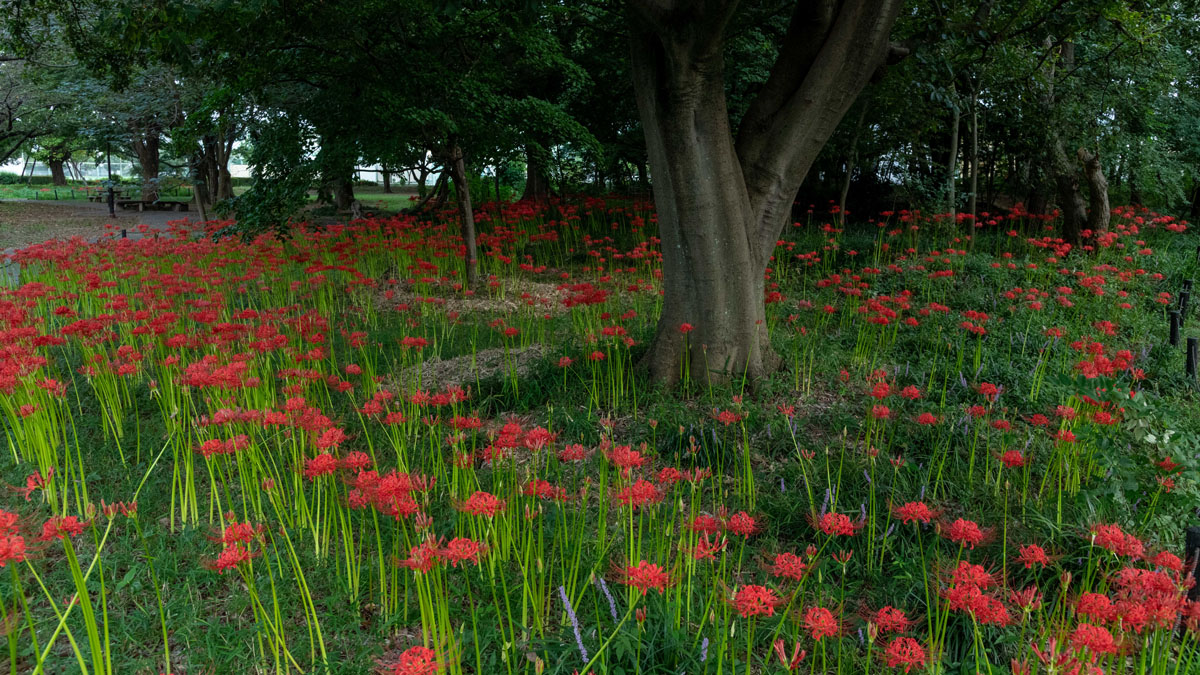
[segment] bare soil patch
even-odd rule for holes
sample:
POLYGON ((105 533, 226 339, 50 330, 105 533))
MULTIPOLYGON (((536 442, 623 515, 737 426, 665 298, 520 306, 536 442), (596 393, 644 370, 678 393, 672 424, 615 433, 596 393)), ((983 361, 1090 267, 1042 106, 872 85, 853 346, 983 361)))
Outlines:
POLYGON ((194 214, 167 212, 155 212, 119 211, 115 218, 108 215, 106 204, 82 201, 44 201, 9 200, 0 202, 0 250, 18 248, 53 239, 69 239, 75 237, 94 240, 104 235, 108 231, 105 226, 111 224, 119 228, 131 229, 140 224, 146 224, 156 228, 165 228, 168 221, 180 220, 194 214))
POLYGON ((412 366, 402 371, 394 384, 394 389, 402 393, 415 391, 419 380, 421 389, 430 391, 443 390, 448 387, 468 387, 477 381, 497 377, 527 377, 535 365, 542 361, 548 351, 542 344, 534 343, 526 347, 510 349, 496 348, 482 350, 477 352, 448 359, 434 358, 426 360, 418 366, 412 366))

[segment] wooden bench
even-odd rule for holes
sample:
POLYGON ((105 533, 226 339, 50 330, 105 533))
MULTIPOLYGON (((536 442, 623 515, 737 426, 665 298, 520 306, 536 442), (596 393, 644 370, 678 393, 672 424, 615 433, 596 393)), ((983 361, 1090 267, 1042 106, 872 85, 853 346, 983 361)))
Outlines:
POLYGON ((136 208, 139 211, 153 210, 164 211, 188 211, 188 202, 173 200, 159 200, 155 201, 137 200, 126 199, 117 202, 116 205, 123 209, 132 209, 136 208))

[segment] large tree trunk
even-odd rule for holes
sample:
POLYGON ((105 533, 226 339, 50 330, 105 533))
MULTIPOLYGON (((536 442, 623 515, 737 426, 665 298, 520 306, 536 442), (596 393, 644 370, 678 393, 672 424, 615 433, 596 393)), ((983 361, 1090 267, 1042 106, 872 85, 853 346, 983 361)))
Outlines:
POLYGON ((157 133, 148 133, 143 137, 133 141, 133 149, 141 166, 142 184, 141 200, 146 201, 156 201, 158 197, 158 182, 160 163, 159 147, 160 139, 157 133))
POLYGON ((338 211, 345 211, 350 209, 354 200, 353 182, 352 178, 340 177, 334 179, 334 204, 338 211))
POLYGON ((234 196, 231 171, 229 166, 236 137, 234 130, 230 129, 225 133, 223 139, 216 145, 217 153, 215 158, 217 178, 217 185, 214 198, 219 201, 230 199, 234 196))
POLYGON ((67 186, 67 180, 64 168, 64 160, 52 158, 47 161, 51 171, 52 183, 55 186, 67 186))
POLYGON ((1108 231, 1110 222, 1110 211, 1108 193, 1108 183, 1103 173, 1098 154, 1092 154, 1085 148, 1081 147, 1077 150, 1077 155, 1084 168, 1084 173, 1089 186, 1089 208, 1087 220, 1088 227, 1095 235, 1104 233, 1108 231))
POLYGON ((773 371, 779 362, 768 341, 764 303, 765 269, 791 210, 791 204, 814 159, 887 53, 887 39, 901 4, 898 0, 856 0, 798 3, 775 67, 745 116, 734 145, 725 100, 723 51, 725 27, 736 8, 736 2, 685 3, 667 10, 658 2, 629 0, 633 83, 646 139, 663 254, 663 310, 656 333, 643 362, 654 380, 671 383, 679 379, 684 362, 701 382, 743 377, 753 380, 773 371), (695 327, 686 337, 679 327, 685 322, 695 327))
POLYGON ((392 193, 391 178, 391 172, 383 168, 382 173, 382 177, 383 193, 392 193))
POLYGON ((1052 149, 1052 163, 1058 195, 1058 202, 1062 218, 1062 239, 1073 246, 1078 246, 1081 240, 1081 234, 1086 220, 1085 205, 1079 188, 1078 172, 1067 156, 1062 139, 1055 132, 1052 149))
POLYGON ((546 163, 544 153, 541 149, 531 145, 526 145, 526 157, 527 175, 525 189, 521 200, 546 201, 550 194, 550 184, 547 175, 546 163))
POLYGON ((456 143, 452 143, 450 150, 450 160, 449 164, 457 195, 462 219, 462 237, 465 249, 465 259, 468 287, 475 288, 478 283, 478 270, 475 228, 469 182, 465 167, 465 163, 462 150, 456 143))

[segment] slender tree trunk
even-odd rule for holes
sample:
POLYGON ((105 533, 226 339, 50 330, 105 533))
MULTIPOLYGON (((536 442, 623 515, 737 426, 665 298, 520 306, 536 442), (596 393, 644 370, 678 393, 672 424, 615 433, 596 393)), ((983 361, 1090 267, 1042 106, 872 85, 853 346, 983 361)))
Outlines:
POLYGON ((855 126, 846 163, 846 170, 841 189, 838 203, 840 216, 843 224, 845 223, 846 209, 846 203, 857 158, 857 147, 869 105, 864 102, 855 126))
POLYGON ((956 214, 956 190, 959 143, 959 129, 962 114, 956 104, 953 110, 950 138, 950 148, 947 166, 948 202, 948 214, 953 222, 956 214))
POLYGON ((133 142, 133 149, 141 166, 142 184, 141 200, 146 201, 156 201, 158 197, 158 183, 160 163, 160 156, 159 151, 160 139, 157 133, 149 133, 133 142))
POLYGON ((192 153, 191 170, 193 181, 193 192, 198 212, 202 223, 208 221, 207 206, 209 199, 208 189, 205 177, 205 153, 202 148, 192 153))
POLYGON ((978 202, 979 146, 979 132, 978 99, 973 90, 971 101, 971 147, 969 156, 970 170, 970 189, 968 201, 968 211, 971 216, 971 227, 977 226, 978 210, 977 206, 978 202))
POLYGON ((764 303, 765 269, 788 217, 795 195, 817 155, 887 53, 887 39, 901 3, 891 0, 856 0, 797 3, 777 64, 744 117, 734 145, 726 106, 723 57, 725 28, 737 3, 684 3, 674 11, 662 11, 658 3, 630 1, 631 74, 648 150, 663 258, 663 308, 655 336, 643 360, 653 380, 670 383, 680 379, 684 364, 699 382, 746 378, 752 381, 773 371, 780 361, 768 342, 764 303), (686 322, 695 328, 685 335, 679 327, 686 322))
POLYGON ((499 202, 501 199, 501 188, 500 171, 500 167, 498 164, 495 168, 494 178, 495 188, 495 201, 499 202))
POLYGON ((475 225, 472 207, 469 182, 465 167, 465 163, 462 150, 455 142, 451 147, 450 167, 458 198, 462 220, 462 237, 465 249, 465 260, 468 288, 475 288, 478 283, 478 270, 475 225))
POLYGON ((51 170, 52 182, 53 186, 67 186, 67 180, 64 168, 64 161, 61 159, 51 159, 47 162, 51 170))
POLYGON ((391 178, 391 172, 385 169, 382 172, 382 176, 383 192, 388 194, 392 193, 391 178))
POLYGON ((1110 221, 1110 210, 1108 194, 1108 183, 1103 173, 1098 154, 1093 154, 1082 147, 1077 150, 1077 155, 1084 168, 1084 173, 1089 185, 1089 208, 1087 220, 1088 227, 1094 235, 1108 232, 1110 221))
POLYGON ((418 203, 404 211, 410 213, 420 213, 439 194, 443 192, 449 175, 447 169, 443 169, 438 178, 432 190, 425 190, 426 194, 419 198, 418 203))
MULTIPOLYGON (((425 199, 428 189, 426 183, 428 176, 430 172, 428 164, 423 160, 416 172, 416 177, 418 189, 418 196, 423 200, 425 199)), ((439 177, 439 182, 441 181, 441 177, 439 177)))

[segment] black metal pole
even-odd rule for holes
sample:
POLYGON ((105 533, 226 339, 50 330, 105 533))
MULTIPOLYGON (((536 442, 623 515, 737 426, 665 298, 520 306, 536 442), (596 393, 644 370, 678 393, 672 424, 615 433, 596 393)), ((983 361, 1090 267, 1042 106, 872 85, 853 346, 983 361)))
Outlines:
POLYGON ((1200 338, 1192 337, 1187 337, 1187 349, 1185 367, 1185 372, 1187 377, 1194 381, 1197 375, 1197 360, 1200 355, 1200 338))
MULTIPOLYGON (((1200 555, 1200 527, 1186 527, 1185 534, 1185 568, 1192 578, 1197 578, 1197 565, 1200 561, 1197 556, 1200 555)), ((1188 590, 1187 596, 1189 600, 1195 601, 1200 595, 1200 583, 1188 590)))

